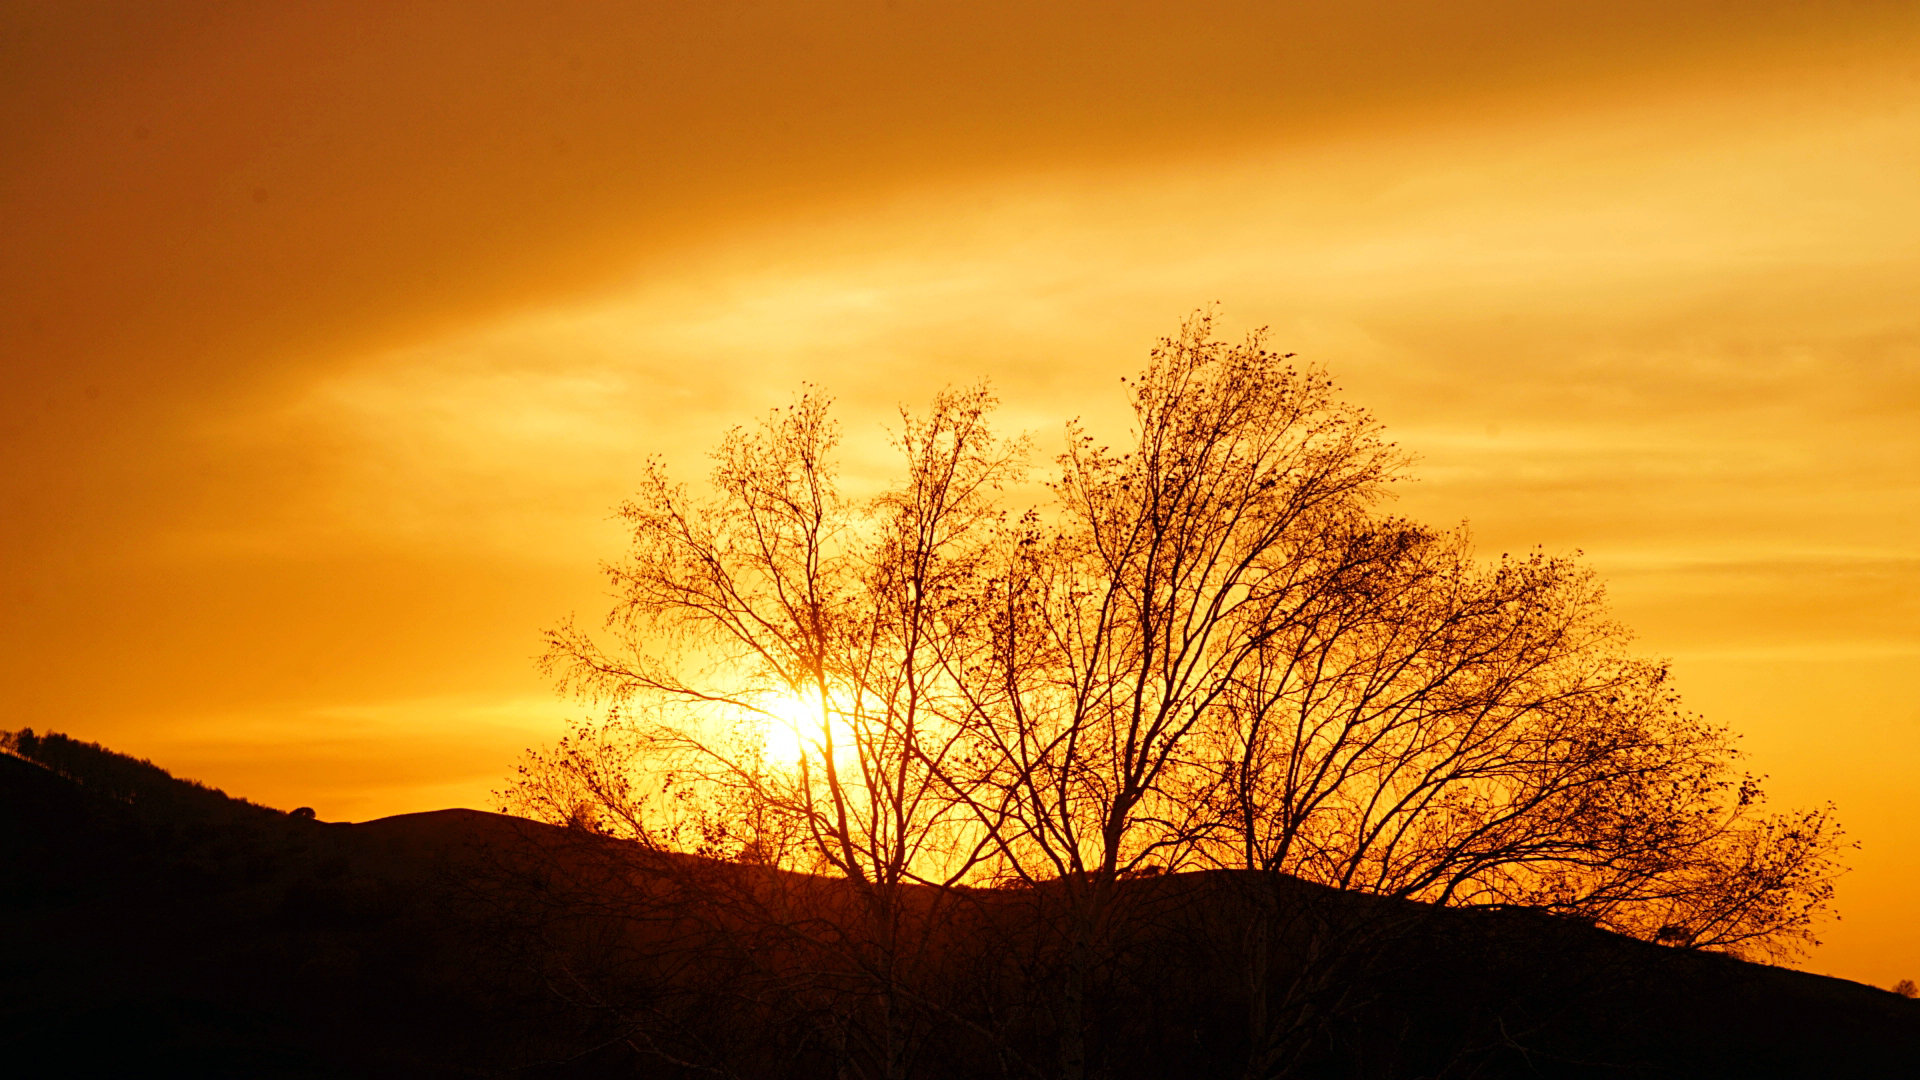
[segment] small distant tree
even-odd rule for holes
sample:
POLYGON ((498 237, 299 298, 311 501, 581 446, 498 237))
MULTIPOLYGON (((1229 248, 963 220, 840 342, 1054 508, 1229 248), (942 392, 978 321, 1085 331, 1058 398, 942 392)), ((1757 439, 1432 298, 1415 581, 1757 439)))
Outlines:
MULTIPOLYGON (((1145 872, 1213 867, 1444 906, 1494 905, 1545 910, 1676 946, 1775 956, 1801 946, 1830 898, 1840 834, 1825 810, 1769 817, 1757 781, 1739 773, 1730 735, 1682 709, 1664 665, 1634 656, 1592 572, 1564 556, 1476 558, 1465 530, 1435 530, 1382 511, 1408 460, 1321 372, 1249 340, 1221 342, 1204 312, 1158 346, 1131 390, 1134 428, 1116 449, 1072 424, 1048 502, 1016 516, 1004 492, 1025 477, 1026 442, 996 437, 985 388, 941 394, 925 415, 902 414, 896 485, 865 501, 843 498, 834 479, 838 430, 816 393, 721 442, 707 496, 673 484, 656 464, 621 513, 632 533, 629 557, 606 568, 619 600, 599 633, 567 625, 548 634, 547 669, 607 717, 527 764, 511 796, 519 809, 674 850, 841 877, 860 899, 859 933, 840 939, 865 985, 846 1020, 846 1068, 895 1078, 909 1072, 922 993, 909 977, 918 934, 907 892, 1012 881, 1065 897, 1055 1016, 1060 1076, 1086 1075, 1090 982, 1125 925, 1119 882, 1145 872)), ((1277 990, 1250 950, 1254 1073, 1284 1067, 1274 1030, 1301 1023, 1299 1011, 1268 1007, 1277 990)))
POLYGON ((1891 988, 1892 992, 1907 998, 1914 998, 1920 995, 1920 987, 1917 987, 1913 979, 1900 979, 1891 988))

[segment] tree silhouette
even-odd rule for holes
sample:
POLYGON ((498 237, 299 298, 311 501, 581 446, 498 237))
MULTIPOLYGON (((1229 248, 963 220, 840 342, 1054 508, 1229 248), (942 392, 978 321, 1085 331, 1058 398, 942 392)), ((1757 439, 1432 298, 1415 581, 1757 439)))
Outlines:
POLYGON ((1132 437, 1115 450, 1073 424, 1044 505, 1016 514, 1007 491, 1026 477, 1027 443, 996 437, 986 388, 940 394, 924 416, 901 414, 899 481, 873 499, 845 499, 834 482, 838 432, 818 392, 721 441, 706 496, 673 484, 655 463, 621 514, 633 534, 627 558, 606 568, 619 601, 599 633, 567 625, 548 633, 545 664, 563 686, 605 709, 605 719, 527 763, 509 799, 520 810, 671 850, 845 879, 859 903, 833 917, 855 1007, 832 1008, 852 1069, 904 1077, 931 999, 909 975, 940 905, 964 904, 976 885, 1017 885, 1043 896, 1061 944, 1048 978, 1060 1076, 1088 1073, 1089 991, 1134 929, 1123 882, 1169 870, 1231 869, 1253 888, 1247 954, 1249 1072, 1277 1071, 1345 964, 1404 914, 1367 927, 1279 904, 1294 879, 1403 901, 1538 909, 1667 945, 1773 956, 1801 946, 1830 897, 1840 836, 1827 810, 1769 817, 1757 781, 1739 773, 1730 735, 1682 709, 1663 665, 1633 656, 1591 570, 1555 555, 1476 559, 1464 529, 1434 530, 1381 509, 1409 462, 1322 372, 1265 349, 1260 336, 1226 344, 1203 312, 1158 346, 1131 389, 1132 437), (1265 943, 1277 935, 1332 963, 1275 977, 1265 943))

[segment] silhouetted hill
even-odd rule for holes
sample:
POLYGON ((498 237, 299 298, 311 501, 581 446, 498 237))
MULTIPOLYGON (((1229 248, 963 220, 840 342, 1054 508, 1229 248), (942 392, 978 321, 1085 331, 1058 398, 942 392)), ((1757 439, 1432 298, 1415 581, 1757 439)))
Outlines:
MULTIPOLYGON (((320 823, 249 804, 98 748, 48 737, 53 768, 0 754, 0 913, 6 944, 0 975, 0 1031, 14 1075, 373 1076, 491 1076, 494 1063, 541 1057, 536 1025, 553 1011, 550 995, 496 970, 504 956, 479 945, 438 851, 395 850, 377 827, 320 823)), ((456 831, 441 838, 451 850, 462 842, 456 831)))
MULTIPOLYGON (((376 1076, 833 1076, 835 1056, 823 1015, 837 1006, 834 923, 851 901, 836 881, 656 854, 594 835, 474 810, 449 810, 349 825, 318 822, 246 803, 87 743, 22 733, 0 757, 0 1029, 11 1075, 376 1076)), ((1128 929, 1089 990, 1093 1075, 1121 1077, 1245 1075, 1249 911, 1269 911, 1271 962, 1320 990, 1303 996, 1299 1042, 1271 1059, 1306 1077, 1820 1077, 1920 1075, 1920 1004, 1860 984, 1639 943, 1529 912, 1435 909, 1225 872, 1132 879, 1120 889, 1128 929), (1316 968, 1308 957, 1326 940, 1367 942, 1316 968)), ((988 1076, 1047 1064, 1051 1014, 1036 994, 1058 956, 1058 888, 914 894, 928 947, 902 976, 925 998, 916 1076, 988 1076)))

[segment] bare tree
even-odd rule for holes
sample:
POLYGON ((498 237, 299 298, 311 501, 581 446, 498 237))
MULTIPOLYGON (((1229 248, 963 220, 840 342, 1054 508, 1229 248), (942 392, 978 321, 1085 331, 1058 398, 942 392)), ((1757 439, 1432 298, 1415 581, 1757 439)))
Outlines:
POLYGON ((1214 771, 1232 819, 1232 849, 1209 845, 1221 863, 1290 874, 1348 889, 1449 904, 1519 904, 1570 913, 1645 937, 1684 926, 1687 943, 1729 948, 1804 927, 1774 902, 1811 884, 1802 846, 1832 839, 1823 813, 1794 821, 1755 819, 1758 783, 1733 774, 1730 737, 1681 709, 1664 666, 1627 655, 1625 632, 1609 620, 1594 575, 1569 560, 1536 555, 1483 566, 1472 560, 1465 536, 1404 527, 1342 539, 1364 577, 1317 590, 1312 602, 1291 610, 1214 714, 1214 771))
MULTIPOLYGON (((1760 817, 1758 783, 1734 773, 1730 737, 1680 709, 1664 666, 1631 657, 1592 574, 1571 561, 1538 555, 1483 565, 1472 559, 1465 532, 1435 533, 1402 522, 1372 522, 1327 544, 1346 556, 1323 561, 1328 570, 1275 629, 1203 732, 1218 827, 1201 846, 1213 863, 1428 904, 1524 907, 1567 915, 1653 941, 1739 952, 1792 950, 1830 894, 1838 836, 1824 810, 1792 818, 1760 817)), ((1337 996, 1338 987, 1295 971, 1277 987, 1251 949, 1252 1027, 1280 1026, 1254 1041, 1276 1068, 1306 998, 1337 996)), ((1404 908, 1382 907, 1383 923, 1338 926, 1335 957, 1409 929, 1404 908)), ((1279 917, 1271 902, 1260 917, 1279 917)))
POLYGON ((838 495, 829 464, 838 438, 824 398, 807 394, 754 431, 733 431, 715 454, 714 498, 698 500, 651 468, 640 495, 621 509, 634 537, 629 559, 606 569, 620 599, 607 625, 612 645, 569 625, 549 634, 546 663, 564 684, 613 709, 615 737, 589 731, 533 767, 523 788, 568 791, 538 809, 578 817, 573 801, 589 803, 593 818, 647 844, 839 876, 854 886, 862 909, 857 944, 847 955, 873 982, 877 1011, 867 1064, 884 1077, 904 1076, 911 1037, 901 1011, 899 965, 910 961, 902 889, 911 882, 947 886, 969 875, 987 848, 958 794, 970 790, 967 771, 953 762, 962 732, 943 720, 950 695, 941 643, 1000 517, 994 494, 1019 468, 1025 448, 996 438, 985 423, 994 399, 980 388, 939 396, 925 418, 904 414, 897 441, 907 476, 900 486, 857 508, 838 495), (633 776, 651 773, 641 799, 633 776))
POLYGON ((1135 445, 1118 454, 1071 426, 1051 520, 1031 519, 1003 556, 999 575, 982 590, 971 662, 954 671, 969 700, 959 722, 997 800, 993 836, 1005 869, 1028 881, 1061 880, 1071 901, 1062 1025, 1062 1075, 1079 1078, 1087 1066, 1082 1038, 1085 984, 1120 876, 1148 865, 1178 864, 1209 825, 1207 802, 1186 789, 1193 739, 1258 655, 1320 553, 1316 538, 1336 523, 1365 513, 1401 460, 1367 415, 1339 401, 1324 374, 1295 367, 1254 340, 1234 347, 1211 340, 1211 318, 1203 314, 1157 348, 1134 390, 1135 445))
MULTIPOLYGON (((548 635, 547 665, 562 683, 608 709, 608 720, 530 762, 515 797, 540 815, 679 851, 843 879, 853 911, 764 913, 833 940, 853 1005, 829 1007, 847 1068, 895 1078, 911 1072, 919 1024, 939 1008, 918 976, 940 907, 977 898, 970 886, 1017 883, 1058 919, 1054 1022, 1060 1076, 1087 1074, 1092 981, 1142 913, 1126 910, 1127 878, 1181 869, 1228 868, 1259 884, 1247 944, 1251 1074, 1284 1069, 1286 1034, 1328 1009, 1341 962, 1388 925, 1319 917, 1285 979, 1268 970, 1282 882, 1298 879, 1399 901, 1544 909, 1666 944, 1760 954, 1794 947, 1830 897, 1838 835, 1827 812, 1765 817, 1756 781, 1739 775, 1729 735, 1681 710, 1663 665, 1633 657, 1592 573, 1566 557, 1474 558, 1465 530, 1434 531, 1380 510, 1408 461, 1324 374, 1249 340, 1221 343, 1203 312, 1156 348, 1132 390, 1132 438, 1116 451, 1072 424, 1050 502, 1015 519, 1002 489, 1022 478, 1027 445, 995 437, 985 388, 941 394, 925 416, 901 415, 901 482, 871 500, 843 499, 831 469, 838 433, 817 393, 722 441, 707 498, 670 483, 656 464, 622 515, 633 531, 629 558, 607 568, 619 600, 602 634, 565 626, 548 635)), ((1368 912, 1433 910, 1386 903, 1368 912)))

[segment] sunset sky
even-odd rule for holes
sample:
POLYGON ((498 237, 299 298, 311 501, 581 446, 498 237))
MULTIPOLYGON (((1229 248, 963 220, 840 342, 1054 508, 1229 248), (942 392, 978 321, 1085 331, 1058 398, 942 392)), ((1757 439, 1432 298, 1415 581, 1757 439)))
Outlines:
POLYGON ((838 396, 854 483, 881 476, 884 424, 945 384, 990 377, 1015 428, 1051 454, 1069 417, 1123 434, 1119 381, 1196 306, 1216 301, 1229 334, 1269 325, 1273 344, 1322 364, 1420 460, 1399 509, 1438 525, 1469 520, 1484 551, 1583 549, 1648 654, 1671 658, 1690 707, 1733 728, 1782 806, 1833 801, 1859 849, 1811 969, 1885 985, 1920 968, 1920 271, 1920 5, 1907 2, 1020 3, 828 2, 63 3, 0 8, 0 696, 5 722, 100 741, 253 800, 345 820, 492 800, 519 755, 579 714, 533 668, 542 628, 607 608, 596 566, 621 550, 612 512, 654 453, 694 481, 717 435, 816 381, 838 396))

